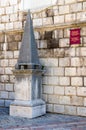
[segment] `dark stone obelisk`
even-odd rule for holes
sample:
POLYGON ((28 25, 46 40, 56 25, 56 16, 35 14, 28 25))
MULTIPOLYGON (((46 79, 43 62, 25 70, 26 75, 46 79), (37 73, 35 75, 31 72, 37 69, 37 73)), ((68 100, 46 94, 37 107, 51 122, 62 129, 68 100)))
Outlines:
POLYGON ((37 117, 42 115, 46 113, 46 106, 45 102, 41 99, 42 89, 42 85, 41 81, 42 71, 38 56, 36 44, 34 34, 31 17, 30 12, 29 10, 28 12, 27 18, 26 22, 23 37, 21 46, 19 56, 17 63, 15 67, 15 70, 13 71, 15 75, 16 80, 15 83, 15 99, 13 103, 11 103, 10 108, 10 115, 15 116, 31 118, 37 117))

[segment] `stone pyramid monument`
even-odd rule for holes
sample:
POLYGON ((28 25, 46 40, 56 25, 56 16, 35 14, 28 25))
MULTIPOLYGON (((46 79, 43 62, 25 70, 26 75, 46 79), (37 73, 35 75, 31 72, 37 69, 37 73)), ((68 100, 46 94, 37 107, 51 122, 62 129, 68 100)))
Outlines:
POLYGON ((19 57, 17 63, 13 72, 15 76, 16 79, 15 84, 15 100, 11 103, 10 108, 10 115, 15 116, 31 118, 37 117, 45 114, 46 112, 46 106, 45 102, 41 99, 42 91, 42 85, 41 81, 42 77, 42 71, 38 56, 36 44, 34 34, 31 17, 30 12, 29 10, 28 13, 27 18, 25 26, 24 33, 20 50, 19 57))

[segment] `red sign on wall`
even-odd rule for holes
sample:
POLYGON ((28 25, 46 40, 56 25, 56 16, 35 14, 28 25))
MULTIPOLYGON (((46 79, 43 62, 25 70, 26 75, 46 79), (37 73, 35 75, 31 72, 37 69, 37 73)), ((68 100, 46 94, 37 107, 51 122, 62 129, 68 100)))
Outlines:
POLYGON ((80 44, 80 29, 71 29, 70 32, 70 42, 71 46, 73 44, 80 44))

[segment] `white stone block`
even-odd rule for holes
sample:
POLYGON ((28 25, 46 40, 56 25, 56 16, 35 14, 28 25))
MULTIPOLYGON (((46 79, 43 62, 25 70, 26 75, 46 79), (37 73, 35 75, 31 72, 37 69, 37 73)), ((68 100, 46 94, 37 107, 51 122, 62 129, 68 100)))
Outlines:
POLYGON ((1 96, 0 97, 6 99, 8 98, 8 92, 4 91, 1 91, 1 96))
POLYGON ((1 78, 1 82, 6 83, 4 82, 8 83, 9 81, 9 76, 7 75, 2 75, 1 78))
POLYGON ((52 95, 48 95, 47 100, 48 103, 55 104, 53 103, 58 104, 59 102, 59 96, 51 94, 52 95))
POLYGON ((44 105, 42 105, 31 107, 27 105, 25 106, 24 104, 23 106, 21 105, 22 106, 17 105, 13 104, 15 105, 10 105, 10 115, 13 116, 23 117, 30 118, 34 118, 45 114, 46 112, 46 106, 44 105), (22 114, 21 115, 21 113, 22 113, 22 114))
POLYGON ((40 39, 40 33, 36 31, 34 31, 35 39, 40 39))
POLYGON ((5 54, 7 56, 4 56, 8 59, 12 59, 13 57, 13 51, 6 51, 5 54))
POLYGON ((84 67, 80 67, 82 68, 77 68, 77 75, 80 76, 86 76, 86 68, 84 67))
POLYGON ((14 51, 14 57, 15 59, 19 57, 19 51, 14 51))
POLYGON ((57 15, 58 15, 59 11, 58 10, 58 6, 54 6, 53 8, 54 16, 57 15))
POLYGON ((5 74, 13 74, 12 70, 14 69, 9 67, 8 67, 6 68, 5 69, 5 74))
POLYGON ((0 15, 6 14, 5 13, 5 8, 0 8, 0 15))
POLYGON ((1 66, 5 66, 4 67, 8 66, 8 60, 6 59, 2 60, 1 61, 1 66))
POLYGON ((50 85, 58 85, 59 81, 58 77, 52 76, 54 77, 48 77, 47 80, 47 84, 50 85))
POLYGON ((83 8, 86 12, 86 2, 83 2, 83 8))
POLYGON ((68 96, 76 95, 76 87, 65 87, 65 95, 70 95, 68 96))
POLYGON ((18 14, 11 14, 10 16, 10 20, 11 22, 19 20, 18 19, 18 14))
POLYGON ((71 85, 74 86, 82 86, 83 85, 83 81, 82 77, 71 77, 71 85))
POLYGON ((10 5, 16 5, 17 4, 17 0, 9 0, 10 5))
POLYGON ((34 28, 36 26, 42 26, 43 22, 42 23, 42 18, 38 18, 40 19, 33 19, 33 24, 34 28))
POLYGON ((59 58, 59 65, 60 67, 64 66, 65 67, 70 66, 70 58, 59 58))
POLYGON ((74 67, 81 66, 83 65, 83 58, 79 58, 78 57, 74 58, 71 58, 71 66, 76 66, 74 67))
POLYGON ((4 74, 4 68, 2 67, 0 67, 0 74, 4 74))
MULTIPOLYGON (((83 36, 85 36, 86 34, 86 27, 82 27, 81 34, 83 36)), ((86 49, 86 48, 80 48, 82 49, 86 49)))
POLYGON ((70 67, 71 68, 67 67, 65 69, 65 76, 76 76, 77 75, 76 68, 70 67))
POLYGON ((85 21, 86 19, 86 12, 79 12, 81 13, 77 13, 77 20, 80 21, 85 21))
POLYGON ((72 22, 76 21, 76 14, 69 14, 65 15, 65 22, 72 22))
POLYGON ((0 24, 0 29, 1 31, 5 29, 5 24, 0 24))
POLYGON ((5 101, 0 99, 0 107, 4 107, 5 103, 5 101))
POLYGON ((64 87, 55 86, 54 89, 54 94, 60 95, 64 95, 64 87))
POLYGON ((43 18, 43 25, 50 25, 48 24, 52 25, 53 24, 53 20, 52 17, 47 17, 49 18, 43 18))
POLYGON ((76 54, 76 49, 74 48, 69 48, 65 50, 65 56, 72 57, 74 57, 76 54))
POLYGON ((0 83, 0 91, 4 91, 5 89, 4 83, 0 83))
POLYGON ((5 100, 5 107, 9 107, 10 105, 13 101, 11 100, 5 100))
POLYGON ((8 100, 9 99, 15 99, 15 93, 13 92, 9 92, 8 100))
POLYGON ((71 105, 80 106, 82 106, 84 103, 84 98, 83 97, 75 96, 71 96, 71 105))
POLYGON ((64 23, 64 15, 60 15, 62 16, 54 16, 54 24, 63 23, 64 23))
POLYGON ((65 108, 65 114, 76 115, 77 114, 76 109, 76 107, 74 106, 65 106, 64 110, 65 108))
POLYGON ((15 76, 14 75, 10 75, 10 83, 15 83, 15 76))
POLYGON ((69 5, 64 5, 66 6, 59 6, 59 14, 65 14, 69 13, 69 5))
POLYGON ((1 22, 4 23, 9 22, 9 15, 3 15, 1 18, 1 22))
POLYGON ((55 66, 58 66, 58 59, 56 58, 47 58, 47 66, 53 66, 51 67, 55 66))
POLYGON ((68 28, 66 29, 64 29, 64 37, 68 37, 69 39, 70 35, 70 29, 68 28))
POLYGON ((54 105, 54 112, 58 113, 62 113, 60 114, 64 113, 64 105, 54 105))
POLYGON ((82 116, 86 116, 86 107, 78 107, 77 110, 77 115, 82 116))
POLYGON ((63 39, 65 38, 59 40, 59 47, 69 47, 70 46, 69 41, 69 39, 67 38, 63 39))
POLYGON ((64 5, 64 0, 58 0, 57 3, 57 5, 64 5))
POLYGON ((5 87, 6 91, 13 91, 13 84, 5 84, 5 87))
POLYGON ((68 96, 59 96, 59 103, 64 105, 65 103, 65 105, 70 104, 70 97, 68 96))
POLYGON ((10 6, 6 7, 6 14, 12 14, 13 12, 13 10, 14 6, 12 6, 8 7, 10 6))
POLYGON ((77 87, 77 95, 80 96, 85 97, 86 95, 86 87, 77 87))
POLYGON ((39 44, 39 48, 42 49, 43 48, 47 48, 47 40, 40 40, 39 44))
POLYGON ((48 112, 53 112, 53 104, 47 104, 47 109, 46 107, 47 111, 48 112))
POLYGON ((76 4, 71 4, 70 7, 70 12, 75 12, 82 11, 82 3, 74 3, 76 4))
POLYGON ((13 28, 16 29, 22 29, 22 22, 21 22, 17 21, 19 22, 14 22, 13 24, 13 28))
POLYGON ((9 62, 9 66, 14 67, 17 62, 17 59, 10 59, 9 62))
POLYGON ((51 68, 53 71, 53 75, 56 76, 56 75, 59 76, 63 76, 65 72, 64 69, 65 68, 59 67, 55 68, 57 67, 53 68, 51 68))
POLYGON ((13 29, 13 23, 6 23, 6 29, 13 29))
POLYGON ((5 1, 1 0, 0 4, 1 4, 2 7, 7 6, 9 5, 9 1, 7 0, 3 0, 5 1))
POLYGON ((48 94, 53 94, 53 86, 49 86, 45 85, 43 87, 43 93, 48 94))
POLYGON ((65 85, 67 85, 65 86, 70 85, 70 78, 68 77, 59 77, 59 84, 63 86, 65 85))

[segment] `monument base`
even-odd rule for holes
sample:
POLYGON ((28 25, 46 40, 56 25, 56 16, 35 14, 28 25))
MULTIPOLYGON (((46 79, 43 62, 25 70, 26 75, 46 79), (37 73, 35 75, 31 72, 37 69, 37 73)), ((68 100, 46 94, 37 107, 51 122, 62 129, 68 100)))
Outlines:
POLYGON ((41 116, 45 114, 46 114, 46 106, 44 102, 45 101, 39 100, 41 101, 40 104, 37 100, 38 103, 36 105, 36 101, 34 105, 33 103, 26 101, 27 102, 23 101, 18 102, 20 101, 16 102, 18 101, 13 101, 15 102, 11 104, 10 107, 10 115, 13 116, 24 117, 29 118, 33 118, 41 116))

